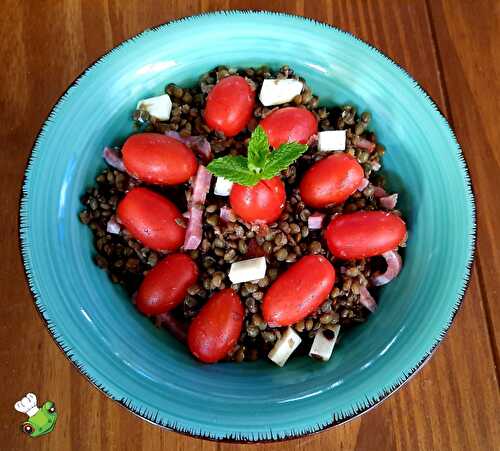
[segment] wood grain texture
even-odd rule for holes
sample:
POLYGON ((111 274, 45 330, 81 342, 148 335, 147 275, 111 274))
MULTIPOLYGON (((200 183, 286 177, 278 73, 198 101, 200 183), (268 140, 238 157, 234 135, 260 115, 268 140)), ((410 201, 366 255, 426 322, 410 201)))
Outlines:
POLYGON ((498 304, 500 253, 495 237, 500 233, 498 184, 500 153, 496 146, 500 139, 496 116, 499 94, 499 3, 494 1, 392 1, 377 0, 301 1, 227 0, 173 1, 66 0, 28 1, 4 0, 0 22, 0 61, 4 62, 0 77, 0 114, 2 118, 0 164, 0 230, 4 252, 0 273, 0 296, 3 305, 0 327, 0 374, 4 383, 0 396, 0 448, 8 450, 131 450, 228 451, 261 448, 267 451, 304 450, 494 450, 500 442, 497 414, 500 409, 498 379, 495 364, 498 354, 499 332, 494 326, 500 315, 498 304), (71 81, 89 64, 119 42, 147 28, 181 16, 227 8, 269 9, 308 16, 348 30, 379 48, 409 71, 431 95, 453 124, 469 163, 479 206, 479 234, 478 253, 468 294, 449 334, 432 359, 406 386, 377 408, 350 423, 317 435, 281 443, 252 446, 206 442, 162 430, 141 420, 107 398, 76 371, 54 343, 38 317, 25 282, 17 242, 17 209, 24 167, 35 136, 52 106, 71 81), (23 416, 13 410, 13 403, 28 390, 42 398, 54 399, 61 413, 56 429, 50 435, 32 440, 18 432, 23 416))
POLYGON ((500 200, 494 195, 500 179, 500 152, 497 147, 500 142, 500 127, 493 126, 494 118, 497 113, 500 89, 500 57, 497 49, 500 33, 500 3, 495 1, 484 1, 485 14, 470 14, 475 4, 472 0, 455 5, 445 2, 430 2, 430 17, 435 25, 434 30, 437 42, 437 51, 442 62, 441 76, 448 92, 447 112, 464 150, 474 182, 477 204, 479 212, 478 223, 479 231, 477 268, 479 273, 479 282, 487 317, 497 369, 499 365, 500 331, 494 329, 494 322, 500 320, 500 304, 497 299, 500 294, 500 247, 497 240, 500 211, 500 200), (465 30, 479 30, 468 37, 465 30), (458 91, 460 95, 451 94, 458 91))

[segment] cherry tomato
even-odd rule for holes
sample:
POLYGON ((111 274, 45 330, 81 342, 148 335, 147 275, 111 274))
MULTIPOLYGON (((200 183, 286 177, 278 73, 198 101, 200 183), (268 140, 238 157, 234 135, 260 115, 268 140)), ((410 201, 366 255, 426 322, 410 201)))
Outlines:
POLYGON ((354 213, 338 215, 332 219, 326 230, 325 235, 330 252, 336 257, 346 259, 357 259, 379 255, 390 250, 397 248, 401 242, 402 243, 406 236, 407 230, 404 221, 399 217, 394 214, 381 211, 359 211, 354 213))
POLYGON ((214 363, 225 357, 234 346, 239 338, 243 324, 244 316, 244 309, 240 299, 236 292, 232 289, 228 288, 214 294, 202 308, 191 324, 188 331, 188 346, 193 355, 202 362, 209 363, 214 363))
POLYGON ((364 176, 364 171, 360 164, 352 156, 342 153, 337 153, 317 162, 306 172, 301 181, 300 186, 300 192, 302 199, 306 205, 316 208, 322 208, 331 204, 338 204, 344 202, 350 195, 354 193, 359 186, 364 176))
POLYGON ((255 103, 255 93, 245 79, 240 76, 233 75, 225 78, 218 82, 210 92, 207 97, 206 105, 204 113, 204 118, 207 125, 228 137, 235 136, 246 127, 252 116, 255 103))
POLYGON ((136 297, 136 305, 139 311, 146 315, 156 315, 168 312, 182 302, 186 295, 188 288, 195 284, 198 276, 198 269, 196 264, 188 255, 179 253, 169 255, 159 262, 145 277, 141 284, 136 297))
POLYGON ((304 108, 292 107, 285 107, 274 111, 261 121, 260 124, 264 129, 268 137, 271 146, 276 148, 285 143, 294 141, 299 143, 306 144, 309 138, 317 132, 318 126, 318 122, 314 114, 304 108))
POLYGON ((179 141, 170 137, 156 133, 141 133, 133 135, 127 139, 122 149, 124 165, 129 173, 140 180, 153 184, 172 185, 180 184, 185 182, 196 173, 198 163, 193 153, 189 148, 179 141))
POLYGON ((257 184, 249 187, 237 184, 233 185, 230 195, 230 203, 234 213, 247 222, 252 222, 271 223, 278 219, 284 207, 286 198, 285 186, 279 176, 277 176, 271 179, 261 181, 257 184))
POLYGON ((119 220, 132 235, 135 238, 151 249, 159 251, 172 251, 177 249, 183 244, 185 235, 185 229, 176 223, 176 219, 183 221, 182 215, 176 206, 168 199, 146 188, 136 187, 127 193, 123 200, 118 204, 117 215, 119 220))
POLYGON ((303 319, 316 310, 328 297, 333 287, 335 280, 335 270, 331 263, 324 257, 315 255, 307 255, 294 264, 273 283, 264 297, 262 310, 264 319, 271 327, 291 325, 303 319))

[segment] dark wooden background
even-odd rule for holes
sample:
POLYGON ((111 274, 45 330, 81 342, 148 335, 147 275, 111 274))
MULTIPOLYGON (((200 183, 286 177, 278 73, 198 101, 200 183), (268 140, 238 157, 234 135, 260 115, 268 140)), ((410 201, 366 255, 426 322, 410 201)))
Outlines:
POLYGON ((64 0, 2 0, 0 19, 0 174, 0 235, 1 239, 0 288, 1 315, 0 328, 0 449, 8 451, 27 450, 67 451, 132 450, 226 451, 240 449, 240 445, 205 442, 164 431, 136 417, 100 393, 74 369, 49 336, 35 310, 24 277, 18 249, 17 224, 18 201, 24 168, 35 136, 51 108, 68 84, 90 63, 123 40, 147 28, 175 18, 218 9, 269 9, 307 16, 343 28, 383 50, 411 73, 435 100, 456 131, 470 167, 478 205, 479 234, 477 254, 469 290, 452 329, 430 362, 402 389, 376 409, 347 424, 318 435, 277 444, 257 445, 266 450, 385 450, 500 450, 498 363, 499 328, 494 323, 500 320, 500 254, 498 240, 500 233, 500 132, 499 91, 500 69, 500 2, 493 0, 398 0, 291 1, 227 0, 174 1, 64 0), (13 409, 13 404, 28 390, 56 402, 61 416, 53 433, 35 440, 21 434, 18 427, 25 417, 13 409))

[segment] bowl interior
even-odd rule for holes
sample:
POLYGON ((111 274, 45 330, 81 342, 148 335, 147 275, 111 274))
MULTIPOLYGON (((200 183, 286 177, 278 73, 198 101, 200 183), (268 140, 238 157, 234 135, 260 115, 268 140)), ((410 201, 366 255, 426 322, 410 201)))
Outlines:
POLYGON ((303 434, 348 419, 372 406, 403 383, 431 353, 448 328, 464 292, 472 256, 474 236, 474 207, 466 167, 452 132, 428 96, 400 68, 366 44, 341 31, 297 17, 258 13, 222 13, 185 19, 147 32, 113 50, 75 82, 53 110, 37 141, 26 177, 21 213, 21 235, 24 260, 36 302, 57 341, 89 377, 109 394, 149 420, 192 434, 214 438, 271 439, 303 434), (305 357, 292 360, 282 370, 267 363, 199 365, 179 343, 139 314, 121 289, 110 283, 106 275, 92 263, 93 246, 90 231, 78 222, 79 197, 104 165, 100 157, 103 145, 120 144, 132 130, 130 116, 138 99, 159 94, 168 82, 190 85, 204 72, 219 64, 239 66, 288 64, 306 79, 324 104, 349 102, 373 113, 372 127, 388 150, 383 160, 391 189, 400 193, 400 206, 410 227, 403 271, 398 279, 380 291, 378 311, 364 324, 346 334, 330 362, 321 365, 305 357))

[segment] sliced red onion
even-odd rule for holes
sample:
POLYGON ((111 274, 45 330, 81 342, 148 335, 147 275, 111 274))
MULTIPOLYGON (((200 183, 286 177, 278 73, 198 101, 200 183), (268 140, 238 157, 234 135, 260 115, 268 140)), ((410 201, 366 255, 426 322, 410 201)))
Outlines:
POLYGON ((189 147, 191 147, 194 151, 199 153, 206 162, 210 161, 212 158, 212 154, 211 147, 209 141, 205 137, 201 136, 191 136, 186 138, 189 147))
POLYGON ((374 186, 374 189, 373 194, 375 198, 380 198, 382 197, 387 196, 387 192, 382 188, 378 186, 374 186))
POLYGON ((232 208, 230 208, 226 206, 222 206, 220 210, 220 217, 222 221, 226 222, 230 222, 232 218, 233 219, 234 219, 234 215, 231 209, 232 208))
POLYGON ((197 249, 202 239, 202 222, 203 212, 202 207, 205 202, 207 194, 210 188, 210 184, 212 175, 203 165, 199 165, 194 181, 188 209, 189 219, 185 237, 184 248, 186 250, 192 250, 197 249))
POLYGON ((116 169, 123 172, 127 172, 125 167, 122 159, 120 156, 118 149, 111 148, 106 146, 103 151, 103 157, 107 164, 116 169))
POLYGON ((190 215, 190 213, 191 212, 187 211, 183 213, 182 212, 182 216, 187 219, 189 219, 190 215))
POLYGON ((184 139, 177 131, 169 130, 168 130, 164 132, 165 135, 177 140, 185 144, 184 139))
POLYGON ((361 304, 371 312, 373 313, 377 309, 377 305, 374 299, 371 295, 366 287, 362 286, 360 286, 360 298, 359 300, 361 304))
POLYGON ((202 238, 202 222, 203 210, 197 205, 193 204, 190 208, 190 214, 189 221, 186 232, 184 244, 183 246, 184 250, 192 250, 197 249, 201 242, 202 238))
POLYGON ((187 329, 186 325, 176 318, 169 312, 158 315, 155 316, 155 323, 157 327, 165 327, 175 338, 181 342, 186 342, 187 336, 187 329))
POLYGON ((107 224, 106 231, 111 234, 120 234, 121 228, 120 224, 119 224, 115 215, 114 215, 108 220, 107 224))
POLYGON ((206 196, 210 189, 210 186, 212 175, 203 165, 199 165, 198 168, 197 173, 194 180, 191 201, 191 203, 195 204, 199 204, 203 205, 205 202, 206 196))
POLYGON ((398 194, 396 193, 391 195, 382 197, 379 198, 379 202, 382 207, 390 210, 394 209, 397 203, 398 198, 398 194))
POLYGON ((399 273, 402 267, 402 260, 398 252, 393 250, 394 251, 389 251, 382 254, 385 259, 387 263, 387 268, 385 272, 381 274, 375 274, 371 279, 371 283, 376 286, 384 285, 388 283, 396 277, 399 273))
POLYGON ((310 147, 316 146, 318 143, 318 134, 314 134, 310 136, 306 144, 310 147))
POLYGON ((260 246, 255 238, 253 238, 249 240, 247 250, 246 257, 251 258, 266 256, 266 253, 262 246, 260 246))
POLYGON ((354 141, 354 145, 359 148, 365 149, 369 151, 370 153, 374 151, 376 147, 376 144, 366 139, 362 138, 358 138, 358 139, 354 141))
POLYGON ((368 186, 369 182, 369 180, 367 178, 363 178, 358 188, 357 189, 358 191, 362 191, 368 186))
POLYGON ((374 171, 379 171, 381 168, 381 166, 379 162, 372 162, 371 164, 373 172, 374 171))
POLYGON ((185 137, 181 136, 178 132, 174 131, 166 131, 165 134, 166 135, 177 140, 181 142, 198 154, 202 157, 205 162, 211 161, 212 157, 212 153, 210 144, 206 138, 202 136, 189 136, 185 137))
POLYGON ((321 213, 314 213, 308 217, 308 225, 309 229, 321 229, 325 215, 321 213))

